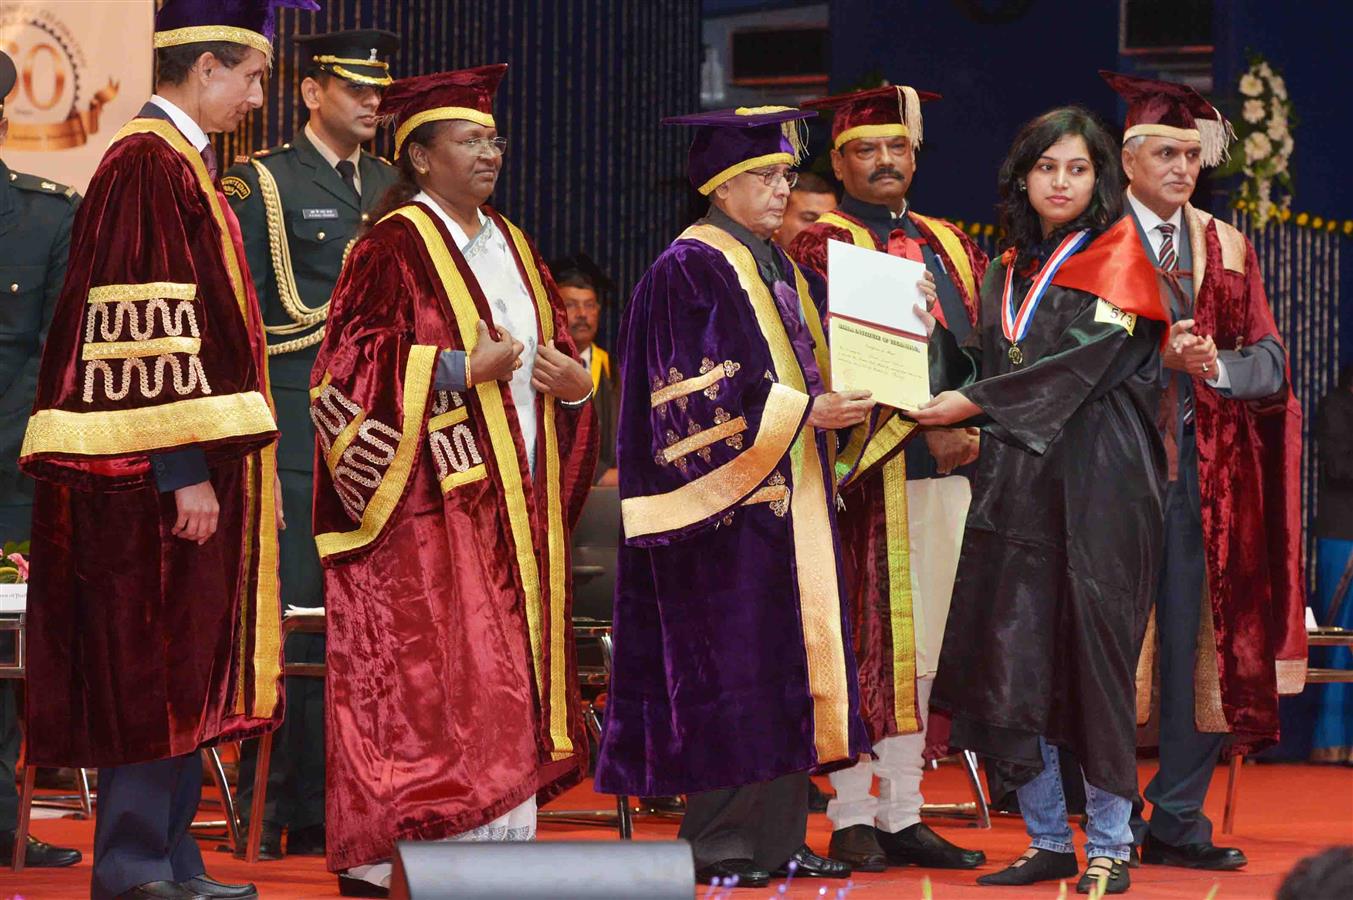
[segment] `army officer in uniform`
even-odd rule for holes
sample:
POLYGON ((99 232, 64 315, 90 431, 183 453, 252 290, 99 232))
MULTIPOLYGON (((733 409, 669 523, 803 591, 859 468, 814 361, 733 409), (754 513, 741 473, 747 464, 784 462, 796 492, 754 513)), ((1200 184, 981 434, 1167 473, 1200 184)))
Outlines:
MULTIPOLYGON (((35 393, 42 347, 66 270, 72 224, 79 197, 71 188, 40 177, 11 171, 0 158, 0 545, 29 540, 33 498, 33 481, 18 470, 18 456, 35 393)), ((0 865, 10 864, 14 848, 18 808, 15 774, 21 739, 13 680, 0 680, 0 865)), ((81 860, 80 851, 52 846, 29 837, 25 864, 35 867, 73 865, 81 860)), ((16 69, 10 57, 0 50, 0 147, 9 133, 3 102, 16 82, 16 69)), ((11 634, 0 638, 0 663, 12 661, 14 648, 11 634)))
MULTIPOLYGON (((221 184, 241 225, 247 258, 269 335, 269 372, 280 432, 279 468, 288 527, 280 536, 282 600, 287 607, 322 607, 322 575, 311 531, 313 426, 310 420, 308 388, 311 369, 323 334, 330 296, 348 249, 386 189, 398 179, 387 162, 361 149, 377 132, 376 110, 385 87, 392 82, 388 61, 400 38, 381 30, 353 30, 297 37, 310 64, 299 90, 310 116, 301 133, 290 142, 241 159, 226 174, 221 184)), ((287 686, 286 719, 274 742, 261 854, 266 859, 282 855, 281 830, 287 829, 287 853, 304 855, 324 852, 324 756, 322 683, 316 679, 292 679, 287 686)), ((324 662, 323 636, 294 634, 285 649, 288 662, 324 662)), ((243 809, 247 809, 253 781, 254 752, 250 748, 241 775, 243 809)))

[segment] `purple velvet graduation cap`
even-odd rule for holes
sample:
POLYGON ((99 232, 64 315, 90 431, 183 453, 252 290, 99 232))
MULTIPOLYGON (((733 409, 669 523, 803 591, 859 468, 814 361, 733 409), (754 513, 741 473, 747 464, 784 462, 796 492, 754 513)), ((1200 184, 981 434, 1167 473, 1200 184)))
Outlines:
POLYGON ((194 43, 221 41, 246 45, 271 56, 271 44, 275 29, 275 11, 279 6, 314 11, 321 7, 313 0, 167 0, 155 17, 154 45, 156 49, 194 43))
POLYGON ((1230 124, 1216 108, 1193 88, 1186 85, 1102 70, 1098 73, 1128 104, 1123 141, 1139 136, 1159 136, 1184 141, 1199 141, 1202 145, 1201 161, 1206 166, 1218 165, 1227 158, 1229 142, 1235 137, 1230 124))
POLYGON ((487 128, 497 128, 492 113, 493 97, 509 66, 501 63, 471 68, 404 78, 394 82, 384 93, 377 115, 392 119, 395 124, 395 154, 397 159, 410 133, 420 125, 431 121, 454 120, 468 120, 487 128))
POLYGON ((803 156, 806 143, 806 119, 816 116, 816 112, 781 106, 730 109, 664 118, 663 125, 688 125, 697 127, 688 155, 688 178, 701 195, 709 195, 721 184, 750 169, 779 164, 797 165, 803 156))

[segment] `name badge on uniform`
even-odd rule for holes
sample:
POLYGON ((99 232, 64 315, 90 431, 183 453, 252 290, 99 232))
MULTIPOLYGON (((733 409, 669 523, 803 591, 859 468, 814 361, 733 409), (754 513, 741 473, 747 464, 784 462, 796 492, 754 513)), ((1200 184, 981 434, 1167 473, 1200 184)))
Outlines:
POLYGON ((1095 317, 1096 322, 1118 325, 1123 328, 1131 335, 1134 331, 1137 318, 1136 314, 1125 312, 1102 298, 1097 301, 1095 317))
POLYGON ((316 208, 310 209, 304 208, 301 210, 303 219, 307 220, 322 219, 338 219, 338 210, 335 208, 316 208))

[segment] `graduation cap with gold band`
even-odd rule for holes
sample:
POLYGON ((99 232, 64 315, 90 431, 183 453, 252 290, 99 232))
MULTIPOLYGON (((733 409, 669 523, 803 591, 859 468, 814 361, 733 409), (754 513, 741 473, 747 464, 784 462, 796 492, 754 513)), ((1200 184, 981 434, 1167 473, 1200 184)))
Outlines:
POLYGON ((376 29, 358 29, 321 34, 301 35, 294 38, 295 43, 301 45, 303 53, 309 53, 312 67, 357 84, 378 87, 387 87, 394 81, 389 72, 389 56, 399 48, 399 35, 389 31, 376 29))
POLYGON ((806 144, 806 119, 816 116, 815 112, 782 106, 746 107, 664 118, 663 125, 689 125, 697 128, 688 153, 688 177, 700 194, 708 196, 719 186, 737 175, 755 168, 780 164, 797 165, 803 157, 806 144))
POLYGON ((392 120, 395 128, 395 155, 397 159, 405 142, 414 129, 428 122, 450 120, 467 120, 488 128, 497 128, 492 113, 493 96, 508 68, 507 64, 494 64, 473 68, 398 79, 384 93, 377 114, 392 120))
POLYGON ((848 141, 860 138, 880 138, 909 137, 913 146, 919 146, 923 138, 922 102, 939 99, 941 95, 904 85, 885 85, 880 87, 805 101, 803 108, 834 110, 832 133, 833 147, 838 150, 848 141))
POLYGON ((156 14, 153 44, 156 49, 203 42, 230 42, 252 47, 270 56, 275 28, 276 8, 293 8, 314 11, 321 7, 313 0, 167 0, 156 14))
POLYGON ((1102 70, 1098 73, 1128 104, 1124 135, 1124 142, 1138 136, 1154 136, 1171 138, 1182 141, 1198 141, 1202 144, 1201 161, 1204 166, 1217 166, 1229 157, 1229 144, 1236 137, 1230 123, 1215 107, 1193 88, 1186 85, 1102 70))

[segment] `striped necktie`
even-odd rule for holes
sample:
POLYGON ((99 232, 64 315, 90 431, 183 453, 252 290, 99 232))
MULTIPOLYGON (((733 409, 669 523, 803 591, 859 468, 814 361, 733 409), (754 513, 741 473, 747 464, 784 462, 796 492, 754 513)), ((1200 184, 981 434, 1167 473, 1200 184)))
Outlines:
POLYGON ((1178 261, 1174 241, 1175 226, 1168 223, 1160 223, 1157 227, 1164 239, 1158 254, 1161 269, 1168 271, 1177 268, 1178 261))
MULTIPOLYGON (((1158 254, 1161 268, 1166 271, 1171 271, 1177 268, 1178 260, 1174 240, 1175 225, 1167 223, 1162 223, 1156 226, 1164 238, 1158 254)), ((1194 398, 1192 389, 1185 388, 1180 399, 1180 411, 1183 423, 1187 426, 1192 423, 1194 416, 1194 398)))

